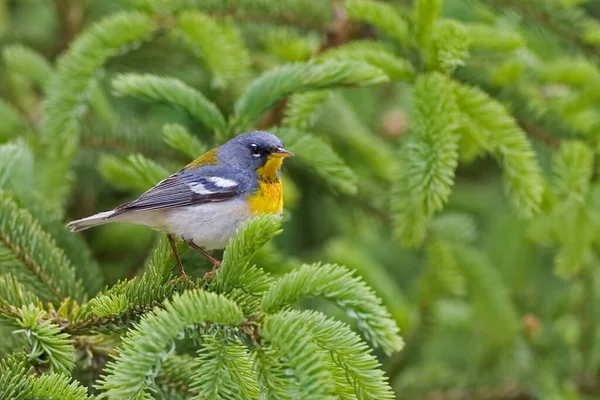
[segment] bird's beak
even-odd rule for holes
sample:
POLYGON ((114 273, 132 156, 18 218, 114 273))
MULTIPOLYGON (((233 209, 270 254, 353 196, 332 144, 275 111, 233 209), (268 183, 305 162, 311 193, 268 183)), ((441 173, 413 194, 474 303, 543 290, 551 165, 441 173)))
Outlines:
POLYGON ((276 149, 272 154, 273 157, 282 158, 293 157, 294 155, 293 153, 281 147, 280 147, 276 149))

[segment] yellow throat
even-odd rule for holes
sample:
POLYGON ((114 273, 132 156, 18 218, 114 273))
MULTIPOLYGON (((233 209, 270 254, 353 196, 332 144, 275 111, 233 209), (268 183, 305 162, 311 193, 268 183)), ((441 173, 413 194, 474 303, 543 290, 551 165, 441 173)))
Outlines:
POLYGON ((249 202, 251 210, 254 215, 269 213, 277 214, 282 212, 283 207, 283 187, 277 175, 277 173, 282 164, 283 157, 278 154, 272 154, 263 167, 261 167, 256 171, 259 178, 257 192, 249 198, 249 202))

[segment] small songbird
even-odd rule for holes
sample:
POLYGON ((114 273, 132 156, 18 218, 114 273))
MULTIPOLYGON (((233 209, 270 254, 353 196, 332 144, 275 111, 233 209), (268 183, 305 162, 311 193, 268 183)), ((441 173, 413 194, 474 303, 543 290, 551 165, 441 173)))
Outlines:
POLYGON ((70 223, 66 226, 75 232, 112 222, 124 222, 144 225, 156 230, 166 232, 181 276, 185 276, 175 243, 174 238, 180 238, 219 268, 221 263, 205 251, 224 248, 241 223, 255 216, 266 213, 281 214, 283 206, 283 190, 279 175, 283 159, 294 155, 285 149, 281 140, 273 134, 262 130, 242 133, 221 146, 206 153, 144 193, 135 200, 117 207, 113 211, 102 212, 70 223))

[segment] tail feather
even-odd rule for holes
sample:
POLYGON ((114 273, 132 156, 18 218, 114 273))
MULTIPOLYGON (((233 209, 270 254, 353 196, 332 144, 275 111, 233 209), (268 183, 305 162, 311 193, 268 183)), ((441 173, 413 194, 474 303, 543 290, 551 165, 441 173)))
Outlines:
POLYGON ((108 219, 115 214, 115 211, 109 211, 105 212, 101 212, 91 216, 81 219, 70 222, 65 226, 74 232, 85 230, 89 228, 105 224, 111 222, 113 222, 108 219))

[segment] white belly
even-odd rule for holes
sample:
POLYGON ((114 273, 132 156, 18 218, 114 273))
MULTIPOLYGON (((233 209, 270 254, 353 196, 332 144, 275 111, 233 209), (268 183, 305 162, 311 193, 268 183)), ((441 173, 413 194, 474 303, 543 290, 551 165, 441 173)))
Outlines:
POLYGON ((239 226, 244 222, 252 217, 251 211, 244 199, 207 203, 184 207, 129 213, 122 215, 118 220, 137 223, 144 220, 143 224, 157 230, 164 231, 186 240, 191 239, 198 245, 208 250, 224 248, 239 226), (142 219, 141 213, 145 214, 142 219))

